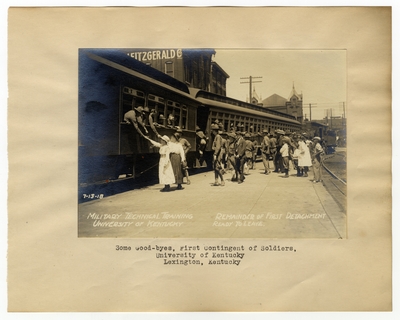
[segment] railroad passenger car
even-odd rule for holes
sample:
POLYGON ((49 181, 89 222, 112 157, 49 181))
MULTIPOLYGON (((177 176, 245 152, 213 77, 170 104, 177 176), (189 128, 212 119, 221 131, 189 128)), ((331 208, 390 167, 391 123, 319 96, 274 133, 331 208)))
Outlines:
POLYGON ((212 141, 210 125, 217 120, 222 123, 224 131, 239 130, 253 133, 254 137, 260 137, 259 133, 266 128, 271 131, 278 129, 295 131, 300 129, 300 123, 290 116, 237 100, 193 88, 165 74, 130 57, 119 49, 79 49, 79 151, 78 172, 79 196, 80 200, 91 199, 90 194, 112 194, 125 191, 133 186, 125 181, 153 181, 157 183, 159 151, 151 146, 144 136, 158 141, 157 134, 171 136, 179 127, 192 147, 187 157, 188 167, 193 168, 207 166, 211 167, 212 141), (208 138, 204 154, 200 157, 195 132, 202 131, 208 138), (138 110, 137 116, 141 121, 128 122, 125 118, 126 113, 138 110))

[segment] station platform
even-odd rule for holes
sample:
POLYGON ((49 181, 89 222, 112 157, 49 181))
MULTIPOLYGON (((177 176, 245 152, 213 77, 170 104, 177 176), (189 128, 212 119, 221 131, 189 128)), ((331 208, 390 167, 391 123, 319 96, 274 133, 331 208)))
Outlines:
POLYGON ((323 183, 312 183, 313 173, 309 172, 309 177, 296 177, 296 171, 290 170, 290 178, 283 178, 283 174, 275 173, 265 175, 262 163, 257 163, 256 168, 249 171, 244 183, 240 184, 230 181, 232 174, 228 171, 224 176, 226 186, 212 186, 215 180, 213 171, 196 174, 190 177, 191 185, 183 184, 184 190, 175 190, 177 185, 171 185, 171 192, 159 192, 164 186, 158 184, 79 204, 78 209, 78 237, 117 238, 244 238, 251 239, 266 238, 270 239, 281 238, 314 238, 337 239, 346 238, 346 213, 338 205, 326 189, 323 183))

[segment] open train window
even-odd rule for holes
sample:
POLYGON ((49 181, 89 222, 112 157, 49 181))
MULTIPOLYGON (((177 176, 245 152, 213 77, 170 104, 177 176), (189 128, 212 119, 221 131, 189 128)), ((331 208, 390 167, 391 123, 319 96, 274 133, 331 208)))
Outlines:
POLYGON ((186 106, 182 106, 182 120, 180 124, 180 127, 183 129, 187 129, 187 108, 186 106))
POLYGON ((144 107, 145 105, 145 96, 143 92, 129 87, 123 87, 122 90, 122 100, 120 112, 120 121, 122 122, 124 118, 124 114, 129 111, 140 106, 144 107))
POLYGON ((150 111, 153 111, 153 116, 154 122, 155 122, 161 125, 165 125, 165 115, 164 117, 165 111, 165 99, 161 97, 156 96, 152 94, 148 94, 148 106, 150 111))
POLYGON ((168 100, 167 103, 166 111, 167 121, 167 126, 174 127, 176 127, 180 125, 181 117, 181 108, 180 104, 170 100, 168 100))

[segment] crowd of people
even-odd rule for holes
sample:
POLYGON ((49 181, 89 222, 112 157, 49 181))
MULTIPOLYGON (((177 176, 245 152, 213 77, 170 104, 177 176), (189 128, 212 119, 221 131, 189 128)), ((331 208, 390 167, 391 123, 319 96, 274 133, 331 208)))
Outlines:
MULTIPOLYGON (((281 173, 283 178, 289 178, 289 170, 294 169, 297 177, 307 177, 311 167, 313 171, 313 183, 322 182, 322 170, 321 163, 324 153, 323 149, 320 143, 321 139, 317 136, 310 139, 306 133, 292 133, 277 129, 273 134, 264 129, 262 133, 262 141, 260 146, 250 134, 240 131, 225 133, 217 123, 211 124, 213 159, 214 181, 213 186, 225 186, 224 176, 228 171, 232 172, 231 182, 243 183, 250 170, 256 168, 256 159, 259 148, 264 169, 264 174, 281 173)), ((177 184, 176 190, 183 190, 182 184, 186 177, 186 184, 190 184, 186 156, 191 147, 190 143, 182 135, 182 130, 178 128, 171 137, 158 135, 160 142, 153 141, 149 137, 145 138, 150 141, 152 145, 159 148, 160 157, 159 166, 159 182, 164 185, 162 192, 171 191, 171 184, 177 184)), ((208 139, 202 130, 198 130, 197 152, 202 156, 208 139)))
POLYGON ((308 177, 309 168, 313 168, 313 182, 317 183, 322 181, 322 172, 321 163, 324 152, 321 143, 320 137, 314 137, 310 138, 306 133, 292 133, 288 131, 276 130, 273 134, 267 130, 263 130, 262 134, 262 141, 259 146, 256 138, 252 140, 252 136, 248 133, 238 131, 234 131, 227 133, 223 132, 220 125, 216 122, 211 125, 213 140, 213 165, 215 176, 214 186, 220 185, 224 187, 225 183, 223 176, 226 170, 234 172, 230 180, 234 182, 243 183, 250 169, 255 169, 256 162, 256 158, 259 148, 264 169, 264 174, 268 175, 273 172, 278 173, 282 173, 284 178, 289 178, 289 171, 292 167, 296 172, 296 177, 308 177))
MULTIPOLYGON (((309 168, 313 169, 313 183, 322 182, 322 170, 321 163, 324 151, 321 145, 321 139, 317 136, 311 138, 305 133, 292 133, 288 131, 277 130, 273 133, 265 130, 257 135, 262 136, 262 141, 259 145, 256 139, 252 139, 251 134, 238 130, 234 130, 225 133, 221 124, 217 120, 211 124, 211 133, 213 157, 214 186, 225 186, 224 174, 228 171, 233 172, 231 182, 243 183, 250 169, 255 169, 258 151, 259 149, 264 169, 264 174, 268 175, 272 172, 284 174, 283 178, 289 178, 289 170, 292 168, 297 171, 296 177, 308 177, 309 168)), ((182 184, 186 177, 186 184, 190 184, 186 155, 191 148, 189 141, 182 136, 182 131, 179 127, 175 127, 175 132, 169 137, 165 135, 161 136, 153 126, 151 112, 149 119, 150 125, 159 138, 159 142, 150 139, 142 116, 144 110, 142 106, 126 113, 124 120, 133 124, 140 134, 159 150, 160 157, 159 164, 159 182, 164 185, 162 192, 171 191, 171 184, 177 184, 176 190, 183 190, 182 184)), ((200 128, 196 126, 196 146, 197 158, 202 160, 204 156, 206 147, 209 139, 200 128)))

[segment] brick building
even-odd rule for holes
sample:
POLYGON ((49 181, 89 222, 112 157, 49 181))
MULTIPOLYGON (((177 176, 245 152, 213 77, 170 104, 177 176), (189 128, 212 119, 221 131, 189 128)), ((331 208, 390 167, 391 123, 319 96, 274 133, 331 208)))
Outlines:
POLYGON ((217 63, 211 60, 216 53, 215 49, 128 49, 124 50, 127 55, 171 76, 178 80, 187 84, 191 87, 207 91, 221 95, 226 96, 226 80, 230 77, 217 63))

